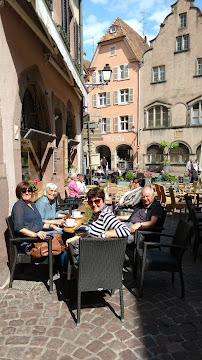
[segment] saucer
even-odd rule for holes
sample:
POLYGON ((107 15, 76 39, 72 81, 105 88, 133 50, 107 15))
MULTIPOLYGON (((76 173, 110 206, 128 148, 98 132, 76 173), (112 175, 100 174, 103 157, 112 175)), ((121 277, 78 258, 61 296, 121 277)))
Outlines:
POLYGON ((78 219, 82 218, 84 216, 82 215, 76 216, 72 215, 71 218, 78 219))
POLYGON ((78 224, 76 224, 75 221, 73 225, 70 225, 64 224, 64 226, 70 228, 68 227, 72 228, 70 227, 74 227, 78 224))

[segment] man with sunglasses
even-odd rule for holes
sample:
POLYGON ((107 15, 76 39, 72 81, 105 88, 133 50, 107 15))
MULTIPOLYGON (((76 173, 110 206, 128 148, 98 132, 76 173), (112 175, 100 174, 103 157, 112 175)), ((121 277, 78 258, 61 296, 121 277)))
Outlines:
MULTIPOLYGON (((87 195, 88 199, 88 203, 91 208, 93 212, 91 217, 89 221, 88 235, 101 238, 116 237, 127 237, 131 234, 127 226, 119 220, 116 217, 105 203, 105 195, 104 191, 100 188, 96 187, 88 191, 87 195)), ((70 242, 74 242, 75 240, 79 240, 79 236, 77 235, 67 240, 67 244, 70 242)))
POLYGON ((123 208, 132 208, 137 204, 140 202, 142 194, 142 188, 144 187, 145 181, 146 180, 141 177, 135 177, 133 181, 133 188, 128 191, 124 194, 116 205, 115 210, 123 208))

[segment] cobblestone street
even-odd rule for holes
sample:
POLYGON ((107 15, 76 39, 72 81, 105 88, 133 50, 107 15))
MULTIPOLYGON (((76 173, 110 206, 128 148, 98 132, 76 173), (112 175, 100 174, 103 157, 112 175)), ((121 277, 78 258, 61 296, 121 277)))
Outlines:
MULTIPOLYGON (((32 286, 27 290, 14 289, 21 281, 15 281, 13 290, 4 289, 0 290, 0 305, 1 309, 0 328, 0 359, 49 359, 68 360, 72 359, 133 360, 138 359, 181 360, 185 359, 198 360, 202 358, 202 248, 195 264, 193 260, 193 255, 190 248, 184 255, 185 300, 180 300, 180 285, 178 273, 176 274, 175 285, 171 284, 171 275, 166 273, 149 272, 145 274, 144 291, 144 297, 140 300, 130 271, 124 270, 124 288, 125 322, 121 322, 112 309, 119 315, 120 311, 118 290, 113 298, 106 294, 103 298, 103 292, 93 295, 88 295, 83 298, 81 313, 81 325, 77 328, 73 317, 76 313, 75 306, 71 312, 67 303, 64 302, 60 291, 61 284, 59 279, 55 280, 53 296, 49 294, 44 284, 39 282, 31 282, 32 286), (98 307, 85 307, 91 299, 98 307)), ((173 234, 177 221, 177 216, 168 216, 166 226, 173 234)))

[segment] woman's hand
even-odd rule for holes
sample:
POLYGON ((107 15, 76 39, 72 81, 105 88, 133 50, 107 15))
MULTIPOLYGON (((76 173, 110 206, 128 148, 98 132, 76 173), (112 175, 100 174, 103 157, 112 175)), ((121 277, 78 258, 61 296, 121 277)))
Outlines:
POLYGON ((41 240, 45 240, 46 238, 46 233, 44 231, 40 231, 36 233, 37 237, 39 237, 41 240))
POLYGON ((66 244, 68 247, 68 243, 70 243, 74 241, 79 240, 80 236, 77 236, 77 235, 73 237, 66 240, 66 244))
POLYGON ((136 223, 130 226, 129 231, 130 229, 130 233, 134 233, 135 231, 141 227, 141 223, 139 222, 136 223))
POLYGON ((53 220, 52 224, 54 222, 55 225, 61 226, 65 223, 66 219, 62 218, 64 219, 59 219, 53 220))
POLYGON ((51 226, 53 230, 58 231, 62 229, 56 225, 52 224, 51 226))

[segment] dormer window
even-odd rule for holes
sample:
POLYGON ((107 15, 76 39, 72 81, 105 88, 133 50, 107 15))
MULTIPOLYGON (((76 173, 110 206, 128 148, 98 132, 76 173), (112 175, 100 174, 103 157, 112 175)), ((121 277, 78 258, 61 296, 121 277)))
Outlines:
POLYGON ((182 28, 186 27, 187 25, 187 13, 183 13, 179 15, 179 21, 180 19, 179 27, 182 28))
POLYGON ((110 28, 110 32, 111 34, 116 33, 117 29, 117 28, 118 27, 114 26, 110 28))

